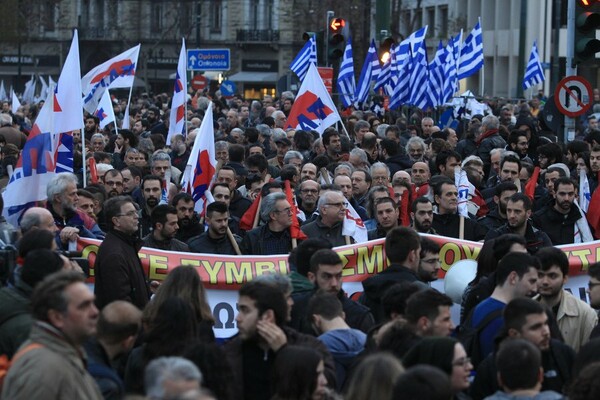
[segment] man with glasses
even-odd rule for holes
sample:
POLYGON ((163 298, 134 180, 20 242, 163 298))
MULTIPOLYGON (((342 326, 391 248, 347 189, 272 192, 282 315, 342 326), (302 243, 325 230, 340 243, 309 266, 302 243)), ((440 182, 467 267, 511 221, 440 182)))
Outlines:
POLYGON ((346 199, 342 193, 338 191, 327 191, 318 199, 317 207, 319 214, 316 220, 302 226, 302 231, 310 238, 315 238, 322 239, 329 242, 333 247, 342 246, 347 244, 342 232, 342 227, 344 219, 346 215, 346 210, 348 203, 346 199))
POLYGON ((148 302, 151 294, 147 279, 138 256, 138 252, 142 246, 142 242, 135 235, 138 230, 138 223, 139 217, 137 208, 130 197, 118 196, 110 199, 103 205, 109 231, 99 248, 94 268, 96 304, 100 309, 115 300, 127 300, 142 310, 148 302))
POLYGON ((298 197, 300 201, 298 206, 300 210, 304 212, 307 221, 311 221, 314 219, 310 218, 317 209, 317 203, 319 196, 319 184, 315 181, 310 179, 303 181, 300 185, 300 192, 298 197))
POLYGON ((285 194, 281 193, 272 193, 262 198, 260 210, 260 218, 266 223, 245 233, 240 250, 245 254, 254 255, 288 254, 292 249, 292 243, 290 231, 290 227, 292 223, 292 209, 285 194))
POLYGON ((103 177, 104 186, 107 193, 108 198, 116 197, 123 194, 124 187, 123 182, 123 178, 122 173, 118 170, 114 169, 106 172, 106 173, 103 177))

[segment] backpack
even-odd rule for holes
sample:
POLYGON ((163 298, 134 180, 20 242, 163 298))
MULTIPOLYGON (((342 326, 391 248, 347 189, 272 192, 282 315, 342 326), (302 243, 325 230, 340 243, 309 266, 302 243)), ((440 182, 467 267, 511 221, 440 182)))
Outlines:
POLYGON ((13 364, 22 356, 29 351, 44 347, 42 344, 36 343, 30 343, 30 344, 20 349, 14 356, 10 361, 5 354, 0 356, 0 394, 2 391, 4 381, 12 364, 13 364))
POLYGON ((456 337, 463 345, 471 360, 472 364, 475 370, 481 361, 483 361, 484 356, 481 352, 480 337, 481 332, 493 321, 502 315, 503 310, 502 308, 490 312, 477 326, 473 326, 472 322, 474 313, 474 309, 472 310, 464 323, 458 327, 456 337))

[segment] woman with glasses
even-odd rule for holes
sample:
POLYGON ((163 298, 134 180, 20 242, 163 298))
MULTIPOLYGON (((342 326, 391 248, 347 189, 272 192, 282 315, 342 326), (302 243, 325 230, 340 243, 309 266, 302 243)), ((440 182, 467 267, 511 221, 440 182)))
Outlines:
POLYGON ((405 368, 409 368, 415 365, 424 364, 438 367, 448 375, 450 379, 452 392, 455 399, 466 399, 470 398, 464 392, 470 387, 470 379, 473 366, 462 344, 456 339, 449 337, 431 337, 425 338, 411 349, 406 355, 402 361, 405 368))

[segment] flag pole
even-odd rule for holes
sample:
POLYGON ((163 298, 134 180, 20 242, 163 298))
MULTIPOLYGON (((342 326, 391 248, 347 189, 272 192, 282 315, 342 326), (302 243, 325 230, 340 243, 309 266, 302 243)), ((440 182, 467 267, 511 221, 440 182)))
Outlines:
POLYGON ((82 143, 82 180, 83 188, 87 187, 86 166, 86 161, 85 130, 85 117, 82 121, 81 133, 82 143))

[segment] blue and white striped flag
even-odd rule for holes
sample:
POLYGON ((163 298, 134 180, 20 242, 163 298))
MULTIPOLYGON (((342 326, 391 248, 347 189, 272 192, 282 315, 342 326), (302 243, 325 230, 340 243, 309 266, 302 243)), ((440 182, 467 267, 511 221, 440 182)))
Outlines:
POLYGON ((371 82, 376 80, 381 70, 374 39, 372 39, 361 73, 355 94, 355 99, 356 103, 363 103, 367 100, 371 87, 371 82))
POLYGON ((374 86, 374 91, 376 92, 381 88, 385 87, 388 83, 391 77, 391 61, 392 57, 391 58, 391 52, 390 55, 381 68, 381 70, 377 78, 377 80, 374 86))
POLYGON ((417 46, 424 40, 426 29, 424 28, 412 33, 408 38, 404 40, 397 46, 395 54, 397 66, 397 82, 395 86, 393 94, 390 99, 389 109, 394 109, 404 104, 409 102, 411 94, 411 78, 414 65, 414 56, 417 46))
POLYGON ((545 81, 545 77, 543 69, 540 60, 536 43, 536 41, 534 41, 528 63, 526 69, 523 82, 523 89, 525 90, 533 86, 541 83, 545 81))
POLYGON ((337 88, 342 100, 344 107, 349 107, 354 104, 354 97, 356 89, 352 45, 351 39, 349 36, 345 49, 339 71, 337 82, 337 88))
POLYGON ((458 65, 458 75, 457 77, 459 80, 471 76, 482 68, 484 64, 482 27, 481 26, 479 18, 477 23, 462 45, 458 65))
POLYGON ((427 90, 428 86, 428 70, 427 51, 425 42, 425 38, 428 27, 428 25, 416 32, 415 37, 420 39, 412 43, 412 58, 413 68, 411 72, 411 91, 409 103, 421 109, 426 109, 428 102, 427 90))
POLYGON ((296 57, 290 65, 290 69, 296 74, 301 81, 303 80, 308 70, 310 63, 317 65, 317 58, 316 41, 314 36, 311 36, 300 51, 296 57))
POLYGON ((457 69, 462 37, 462 30, 461 33, 453 38, 449 39, 446 49, 447 56, 446 57, 446 62, 444 68, 444 74, 445 78, 442 102, 443 105, 451 100, 458 89, 457 85, 458 81, 457 76, 457 69))
POLYGON ((429 97, 429 103, 432 107, 436 107, 442 104, 444 85, 446 79, 444 74, 445 64, 446 64, 447 50, 440 41, 433 60, 429 65, 429 80, 427 93, 429 97))

